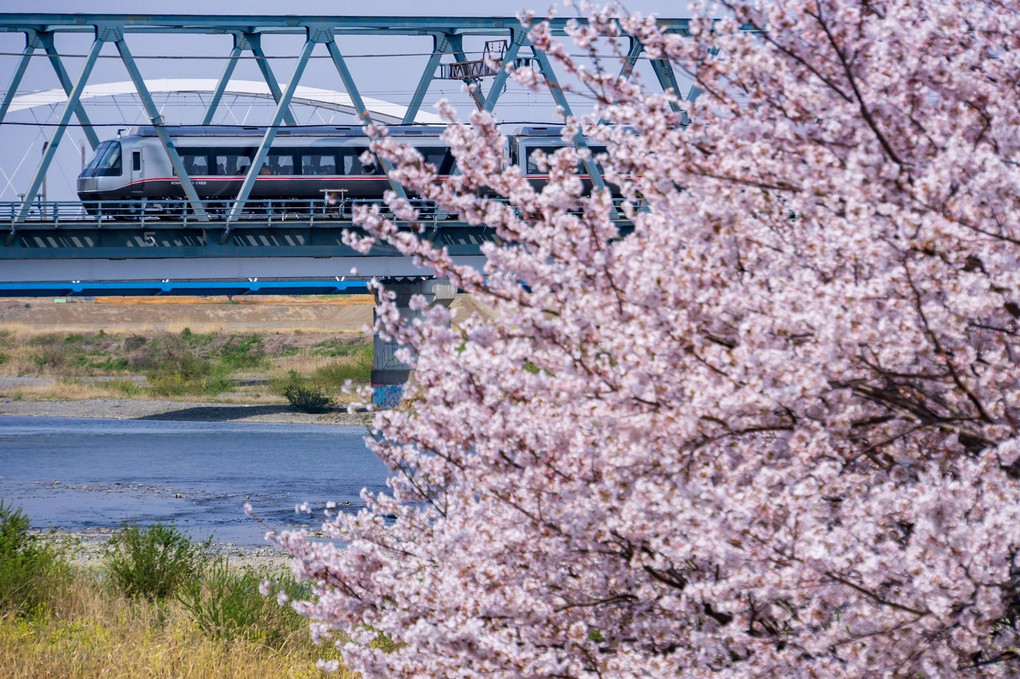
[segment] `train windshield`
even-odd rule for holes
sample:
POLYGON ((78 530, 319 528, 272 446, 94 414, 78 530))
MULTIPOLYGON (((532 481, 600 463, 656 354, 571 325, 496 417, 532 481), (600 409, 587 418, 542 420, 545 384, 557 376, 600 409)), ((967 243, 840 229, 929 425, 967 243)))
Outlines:
POLYGON ((79 175, 83 177, 104 176, 120 176, 122 172, 122 155, 120 141, 107 141, 100 144, 97 148, 95 154, 79 175))
MULTIPOLYGON (((539 168, 536 159, 531 155, 536 151, 540 151, 549 156, 565 146, 526 146, 523 150, 527 157, 527 174, 531 175, 544 174, 544 171, 539 168)), ((589 150, 600 172, 604 170, 603 164, 600 157, 607 153, 607 147, 603 146, 588 146, 589 150)), ((587 169, 583 162, 578 162, 578 172, 581 174, 587 174, 587 169)))

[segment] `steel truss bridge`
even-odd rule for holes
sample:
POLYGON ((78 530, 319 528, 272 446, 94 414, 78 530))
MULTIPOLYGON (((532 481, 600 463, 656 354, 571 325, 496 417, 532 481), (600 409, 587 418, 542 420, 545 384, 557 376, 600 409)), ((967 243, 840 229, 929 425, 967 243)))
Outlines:
MULTIPOLYGON (((230 16, 0 13, 0 32, 24 33, 26 44, 0 105, 0 126, 14 103, 30 60, 40 49, 51 65, 66 96, 63 111, 21 202, 0 203, 0 295, 151 294, 338 292, 363 286, 366 278, 428 277, 431 273, 382 246, 363 256, 342 245, 341 234, 352 227, 350 207, 338 209, 324 201, 255 201, 248 198, 279 127, 297 124, 291 109, 308 61, 316 49, 325 50, 350 101, 345 103, 365 125, 374 121, 340 47, 352 36, 430 36, 433 46, 400 123, 414 123, 432 81, 451 77, 467 83, 477 109, 493 112, 507 81, 507 65, 527 63, 538 68, 547 81, 552 98, 566 116, 573 113, 548 56, 532 43, 516 18, 273 16, 230 16), (233 45, 201 121, 210 125, 242 54, 254 57, 276 107, 237 196, 226 202, 200 200, 129 45, 156 34, 177 36, 191 44, 211 36, 233 36, 233 45), (86 109, 84 95, 95 64, 107 42, 114 47, 187 197, 177 206, 99 206, 87 212, 79 203, 42 202, 37 200, 47 172, 72 120, 76 118, 93 150, 100 140, 86 109), (281 86, 262 48, 262 38, 281 34, 304 37, 289 80, 281 86), (69 77, 58 45, 67 35, 89 35, 93 40, 76 79, 69 77), (499 69, 466 56, 464 38, 485 38, 487 54, 499 57, 499 69)), ((492 237, 485 228, 454 221, 425 207, 426 234, 463 262, 481 266, 480 245, 492 237)), ((675 110, 698 95, 697 88, 681 89, 672 63, 663 59, 648 60, 660 86, 676 95, 675 110)), ((629 77, 642 55, 642 44, 633 36, 623 36, 628 43, 619 75, 629 77)), ((660 19, 660 24, 670 31, 687 35, 687 19, 660 19)), ((595 186, 604 186, 598 167, 590 160, 586 169, 595 186)), ((566 19, 551 19, 552 34, 565 35, 566 19)), ((587 143, 579 134, 573 141, 582 149, 587 143)), ((405 195, 401 186, 389 180, 397 195, 405 195)))

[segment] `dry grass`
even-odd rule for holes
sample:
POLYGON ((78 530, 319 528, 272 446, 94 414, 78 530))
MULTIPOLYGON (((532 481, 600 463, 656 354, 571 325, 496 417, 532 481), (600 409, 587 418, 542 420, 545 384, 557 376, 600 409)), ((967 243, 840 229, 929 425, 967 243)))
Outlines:
MULTIPOLYGON (((8 321, 0 324, 0 331, 6 331, 19 338, 29 339, 45 335, 61 334, 94 333, 100 328, 110 335, 152 334, 166 332, 178 334, 187 329, 197 333, 267 332, 257 323, 225 323, 221 320, 204 321, 186 318, 177 318, 160 320, 154 319, 134 324, 99 323, 89 320, 64 322, 59 324, 42 326, 22 321, 8 321)), ((311 325, 296 324, 291 328, 270 327, 268 332, 283 332, 297 336, 308 335, 311 342, 335 334, 335 330, 311 325)), ((349 332, 360 332, 360 328, 352 328, 349 332)))
POLYGON ((374 296, 365 294, 340 297, 265 296, 244 296, 233 298, 222 296, 201 297, 194 296, 154 297, 96 297, 93 303, 118 306, 129 306, 148 305, 155 306, 205 304, 233 304, 267 306, 279 305, 284 306, 304 305, 315 306, 337 306, 370 305, 374 303, 374 296))
POLYGON ((103 398, 116 399, 139 397, 142 392, 138 385, 131 381, 88 382, 72 379, 60 379, 52 382, 24 385, 0 389, 0 397, 12 398, 18 400, 46 401, 53 400, 79 400, 103 398))
POLYGON ((0 329, 0 397, 29 400, 74 400, 116 398, 230 402, 250 404, 283 404, 283 386, 297 377, 312 380, 331 392, 341 391, 333 378, 349 373, 358 382, 368 381, 368 373, 364 366, 366 351, 371 362, 369 339, 361 333, 198 333, 190 329, 180 333, 114 333, 102 329, 84 333, 55 332, 39 333, 15 333, 8 326, 0 329))
MULTIPOLYGON (((328 676, 314 665, 321 657, 337 657, 334 648, 314 646, 303 629, 278 650, 247 639, 228 641, 206 637, 177 602, 159 605, 124 598, 107 591, 87 575, 73 579, 48 608, 25 617, 12 615, 0 618, 0 677, 7 679, 34 679, 43 677, 133 679, 140 677, 162 677, 177 679, 246 679, 307 678, 328 676)), ((354 674, 342 669, 332 677, 354 679, 354 674)))

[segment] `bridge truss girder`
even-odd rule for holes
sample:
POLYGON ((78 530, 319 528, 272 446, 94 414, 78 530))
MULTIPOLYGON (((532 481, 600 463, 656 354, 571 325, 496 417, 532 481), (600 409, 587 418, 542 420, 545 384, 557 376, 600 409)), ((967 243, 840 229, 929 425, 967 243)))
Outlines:
MULTIPOLYGON (((157 34, 186 35, 232 35, 235 41, 202 122, 210 124, 239 57, 245 50, 252 53, 278 106, 225 222, 222 238, 229 238, 231 223, 239 218, 280 124, 296 124, 289 104, 314 47, 323 43, 362 122, 367 125, 373 122, 337 43, 345 37, 371 35, 432 36, 434 46, 404 116, 404 123, 413 121, 432 82, 437 78, 443 56, 450 55, 459 62, 464 62, 463 37, 507 38, 508 45, 503 62, 486 94, 476 79, 464 78, 478 109, 493 112, 508 77, 507 66, 518 60, 521 47, 529 50, 549 84, 551 95, 565 116, 572 112, 548 57, 534 46, 516 18, 420 17, 338 17, 67 14, 0 14, 0 32, 20 32, 26 35, 26 46, 0 107, 0 126, 20 84, 31 56, 40 46, 45 50, 68 97, 63 112, 12 225, 12 232, 23 225, 72 116, 77 117, 94 149, 99 140, 80 99, 104 43, 113 43, 136 89, 137 94, 181 182, 195 216, 204 223, 208 218, 126 42, 128 36, 157 34), (260 45, 263 36, 304 34, 305 40, 292 77, 282 90, 260 45), (57 33, 75 34, 93 33, 93 43, 76 82, 67 77, 53 38, 57 33)), ((662 89, 671 89, 680 97, 672 65, 664 59, 654 60, 652 66, 662 89)), ((630 36, 631 47, 620 74, 628 78, 641 52, 640 42, 630 36)), ((661 19, 660 24, 670 31, 687 34, 687 19, 661 19)), ((596 186, 605 186, 597 166, 590 160, 587 168, 596 186)), ((565 35, 566 19, 550 19, 552 34, 565 35)), ((401 185, 390 181, 396 195, 404 195, 401 185)), ((578 134, 574 142, 583 149, 586 141, 578 134)))

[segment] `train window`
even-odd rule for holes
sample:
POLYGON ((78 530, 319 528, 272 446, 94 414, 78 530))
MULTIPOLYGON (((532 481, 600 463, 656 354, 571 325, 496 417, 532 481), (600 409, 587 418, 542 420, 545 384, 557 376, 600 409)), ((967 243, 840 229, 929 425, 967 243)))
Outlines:
POLYGON ((361 151, 353 149, 342 149, 339 152, 341 174, 349 176, 359 174, 361 165, 357 157, 361 151))
POLYGON ((545 172, 539 168, 533 157, 533 153, 540 150, 547 155, 551 155, 556 151, 564 147, 560 146, 552 147, 554 146, 536 146, 532 147, 526 147, 525 152, 527 156, 527 174, 541 174, 545 172))
POLYGON ((419 148, 418 150, 422 155, 425 162, 431 164, 435 167, 438 174, 443 175, 447 175, 452 174, 454 163, 454 159, 452 154, 448 148, 419 148))
POLYGON ((217 154, 214 159, 215 174, 220 175, 241 175, 246 174, 252 160, 246 155, 230 154, 217 154))
POLYGON ((186 173, 190 176, 203 175, 210 175, 207 155, 182 154, 182 159, 186 173))
POLYGON ((141 151, 134 151, 132 154, 132 170, 135 172, 139 172, 141 169, 141 151))
POLYGON ((120 142, 112 141, 106 141, 98 146, 95 154, 83 171, 81 176, 120 176, 122 173, 121 146, 120 142))
POLYGON ((327 154, 319 153, 304 153, 302 156, 302 175, 336 175, 336 156, 331 153, 327 154))
POLYGON ((368 148, 359 148, 355 150, 357 162, 352 173, 350 174, 373 175, 380 174, 380 169, 376 163, 373 155, 369 163, 363 163, 359 157, 368 152, 368 148))
POLYGON ((270 174, 275 175, 295 175, 294 156, 290 153, 275 152, 270 149, 267 165, 270 174))
MULTIPOLYGON (((561 146, 531 146, 523 149, 526 154, 528 159, 527 166, 527 174, 544 174, 544 171, 539 169, 535 160, 532 156, 533 153, 540 150, 548 156, 560 149, 565 147, 561 146)), ((602 163, 598 161, 598 156, 606 153, 607 149, 603 146, 592 146, 588 148, 601 171, 602 163)), ((582 174, 587 174, 587 169, 582 161, 578 161, 578 172, 582 174)))

